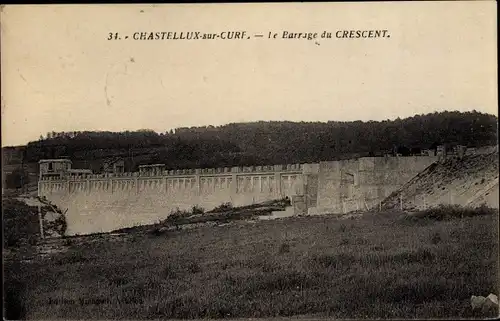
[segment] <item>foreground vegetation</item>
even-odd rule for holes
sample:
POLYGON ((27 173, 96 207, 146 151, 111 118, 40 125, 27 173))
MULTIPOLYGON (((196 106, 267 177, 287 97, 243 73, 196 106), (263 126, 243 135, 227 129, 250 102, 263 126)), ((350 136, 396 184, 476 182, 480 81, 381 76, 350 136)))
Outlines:
POLYGON ((411 216, 401 213, 370 213, 350 219, 326 216, 288 218, 284 220, 260 221, 253 224, 235 221, 228 225, 166 232, 161 234, 129 233, 116 240, 104 235, 63 240, 68 252, 21 263, 21 253, 12 254, 5 265, 6 291, 12 290, 7 302, 18 316, 30 319, 40 318, 95 319, 117 318, 138 319, 169 318, 208 318, 265 317, 298 315, 327 316, 338 318, 447 318, 476 316, 470 307, 470 295, 498 294, 498 211, 485 208, 462 215, 445 212, 453 209, 441 208, 411 216))
MULTIPOLYGON (((3 247, 8 248, 16 247, 27 244, 35 245, 40 241, 41 237, 40 224, 37 206, 29 206, 24 202, 14 198, 2 198, 3 247)), ((67 223, 64 213, 56 206, 45 200, 39 199, 45 205, 41 206, 41 216, 44 221, 44 235, 54 234, 59 235, 65 235, 67 228, 67 223), (57 218, 54 220, 46 220, 45 217, 48 212, 56 213, 57 218)))

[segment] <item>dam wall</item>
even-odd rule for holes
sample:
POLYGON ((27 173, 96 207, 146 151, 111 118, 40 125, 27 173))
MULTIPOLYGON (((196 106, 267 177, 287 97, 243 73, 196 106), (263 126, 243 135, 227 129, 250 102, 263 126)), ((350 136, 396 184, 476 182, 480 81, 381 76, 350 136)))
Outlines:
POLYGON ((410 157, 367 157, 358 159, 326 162, 319 163, 317 207, 311 211, 319 214, 331 212, 338 213, 345 213, 358 210, 366 210, 377 207, 380 202, 400 187, 433 163, 439 160, 438 156, 412 156, 410 157))
POLYGON ((111 174, 85 174, 78 176, 47 177, 41 176, 38 185, 39 196, 45 197, 62 209, 67 211, 68 235, 106 232, 121 228, 154 223, 165 218, 175 209, 190 210, 194 205, 210 210, 229 201, 235 206, 242 206, 287 197, 305 203, 293 206, 301 209, 301 213, 315 214, 332 213, 344 213, 355 210, 363 210, 373 207, 390 194, 438 159, 434 156, 416 156, 412 157, 368 157, 348 160, 303 164, 183 170, 164 170, 157 172, 142 172, 111 174))
POLYGON ((135 173, 84 175, 80 177, 41 177, 38 188, 39 196, 46 198, 63 209, 67 209, 68 234, 84 234, 109 231, 130 226, 154 223, 165 218, 175 209, 188 210, 196 205, 209 210, 229 201, 236 207, 296 195, 303 195, 302 169, 303 165, 297 165, 249 167, 162 171, 161 173, 135 173))

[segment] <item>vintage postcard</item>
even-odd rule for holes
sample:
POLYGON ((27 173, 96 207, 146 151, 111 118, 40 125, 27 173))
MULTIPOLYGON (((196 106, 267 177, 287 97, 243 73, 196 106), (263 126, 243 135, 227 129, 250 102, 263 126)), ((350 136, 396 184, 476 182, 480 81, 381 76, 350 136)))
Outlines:
POLYGON ((16 319, 267 319, 485 319, 499 316, 499 189, 496 2, 492 1, 392 2, 45 5, 5 5, 1 7, 1 104, 4 319, 16 319))

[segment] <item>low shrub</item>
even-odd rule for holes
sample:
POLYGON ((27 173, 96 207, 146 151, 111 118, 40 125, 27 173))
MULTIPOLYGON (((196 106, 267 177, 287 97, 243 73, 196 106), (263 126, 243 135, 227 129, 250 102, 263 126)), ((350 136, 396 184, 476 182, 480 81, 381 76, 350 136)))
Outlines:
POLYGON ((470 207, 465 207, 458 205, 441 205, 439 206, 422 211, 407 217, 413 220, 432 220, 439 221, 455 219, 478 216, 489 215, 493 215, 498 212, 498 210, 482 205, 476 208, 470 207))
POLYGON ((225 202, 220 205, 212 210, 211 212, 214 213, 224 212, 233 209, 233 206, 231 202, 225 202))
POLYGON ((194 205, 192 208, 191 213, 194 215, 199 214, 203 214, 205 212, 204 208, 197 206, 199 205, 194 205))
POLYGON ((167 225, 172 224, 177 225, 184 218, 186 218, 192 215, 191 211, 181 210, 178 208, 175 210, 171 211, 171 212, 166 219, 160 222, 160 225, 167 225))
POLYGON ((159 236, 163 235, 165 231, 161 229, 161 227, 159 226, 154 227, 151 231, 150 229, 149 234, 153 235, 154 236, 159 236))
POLYGON ((281 206, 285 207, 287 206, 291 206, 291 199, 287 196, 283 198, 278 201, 278 205, 281 206))
POLYGON ((61 215, 57 217, 54 221, 49 221, 44 223, 44 229, 48 231, 50 230, 55 232, 61 236, 66 236, 67 228, 67 223, 65 215, 61 214, 61 215))

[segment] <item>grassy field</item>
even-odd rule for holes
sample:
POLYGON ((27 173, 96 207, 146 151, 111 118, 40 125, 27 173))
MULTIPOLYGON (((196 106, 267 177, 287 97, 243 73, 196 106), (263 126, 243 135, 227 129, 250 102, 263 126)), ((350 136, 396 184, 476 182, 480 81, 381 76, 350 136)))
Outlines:
POLYGON ((217 227, 203 227, 191 230, 169 231, 162 234, 133 233, 118 237, 102 235, 85 238, 68 238, 62 241, 68 252, 20 263, 21 252, 9 254, 5 267, 7 303, 17 309, 18 316, 28 319, 85 319, 230 318, 305 315, 315 317, 352 318, 458 318, 478 316, 470 308, 470 295, 498 294, 498 214, 490 214, 460 218, 432 216, 429 220, 422 216, 411 219, 404 213, 368 213, 358 218, 342 219, 331 216, 301 217, 251 223, 237 222, 217 227))

